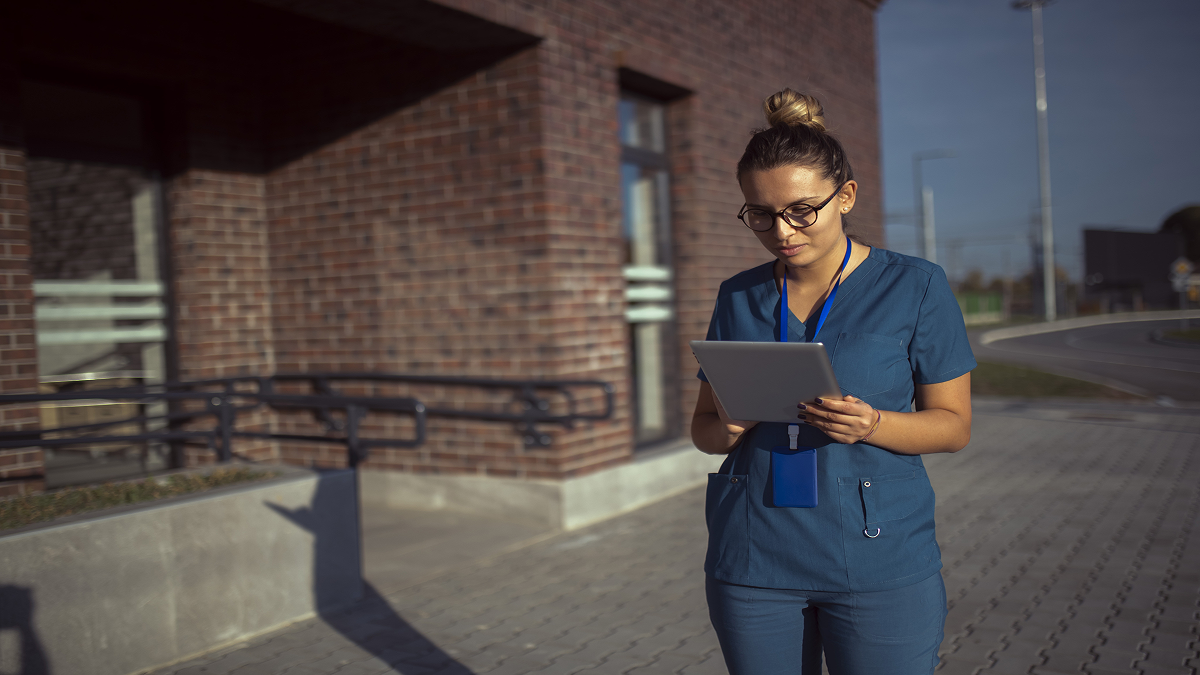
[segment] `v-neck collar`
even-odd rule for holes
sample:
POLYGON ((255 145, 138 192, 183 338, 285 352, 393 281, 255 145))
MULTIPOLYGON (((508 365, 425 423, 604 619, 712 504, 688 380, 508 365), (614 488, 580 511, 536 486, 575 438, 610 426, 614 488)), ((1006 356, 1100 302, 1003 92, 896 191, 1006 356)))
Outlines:
MULTIPOLYGON (((839 302, 843 302, 847 293, 857 286, 866 273, 859 273, 869 262, 873 268, 877 264, 874 259, 879 248, 871 246, 867 257, 842 280, 840 289, 830 309, 830 315, 837 307, 839 302)), ((788 324, 789 342, 794 338, 798 342, 807 342, 808 325, 794 314, 789 307, 788 312, 789 319, 788 324)), ((779 307, 782 302, 782 295, 779 288, 774 282, 774 261, 765 267, 767 280, 774 292, 775 307, 779 307)), ((814 310, 813 315, 819 314, 819 310, 814 310)), ((775 311, 774 316, 779 317, 779 312, 775 311)), ((811 314, 809 319, 814 318, 811 314)))

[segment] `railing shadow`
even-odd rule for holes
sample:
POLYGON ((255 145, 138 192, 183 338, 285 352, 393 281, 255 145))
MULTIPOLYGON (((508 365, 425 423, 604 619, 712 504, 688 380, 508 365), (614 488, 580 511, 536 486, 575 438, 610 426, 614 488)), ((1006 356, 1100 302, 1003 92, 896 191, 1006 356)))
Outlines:
MULTIPOLYGON (((346 597, 345 585, 337 580, 346 578, 348 564, 357 567, 352 573, 361 574, 361 553, 348 557, 343 539, 334 528, 334 515, 343 510, 345 494, 330 487, 328 481, 318 481, 318 486, 309 507, 290 509, 271 503, 267 506, 314 536, 314 598, 319 618, 347 639, 403 675, 420 675, 436 671, 440 675, 474 675, 472 671, 449 655, 397 613, 388 601, 369 582, 363 581, 361 599, 346 597)), ((354 497, 357 510, 357 486, 354 497)))

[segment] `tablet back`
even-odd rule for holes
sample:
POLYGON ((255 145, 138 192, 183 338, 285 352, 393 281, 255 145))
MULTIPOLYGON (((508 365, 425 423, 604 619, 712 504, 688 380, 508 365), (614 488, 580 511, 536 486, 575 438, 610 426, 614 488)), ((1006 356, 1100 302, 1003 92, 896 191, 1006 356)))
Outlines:
POLYGON ((818 343, 714 341, 690 341, 692 350, 722 405, 733 420, 797 423, 798 404, 822 396, 842 397, 823 344, 818 343))

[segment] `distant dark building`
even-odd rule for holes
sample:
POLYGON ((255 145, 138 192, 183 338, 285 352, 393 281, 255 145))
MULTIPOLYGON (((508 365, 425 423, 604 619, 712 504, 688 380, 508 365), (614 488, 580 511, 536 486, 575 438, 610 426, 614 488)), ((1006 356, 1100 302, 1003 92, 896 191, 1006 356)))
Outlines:
POLYGON ((1179 295, 1173 290, 1170 278, 1170 264, 1184 253, 1183 241, 1177 233, 1134 232, 1092 229, 1084 229, 1084 238, 1086 294, 1099 302, 1105 311, 1175 308, 1179 295))

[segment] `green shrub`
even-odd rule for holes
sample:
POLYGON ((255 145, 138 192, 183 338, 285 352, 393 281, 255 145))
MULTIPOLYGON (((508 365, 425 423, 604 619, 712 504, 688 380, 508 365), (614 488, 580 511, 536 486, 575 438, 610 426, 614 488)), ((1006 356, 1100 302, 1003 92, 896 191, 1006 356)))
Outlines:
POLYGON ((1134 400, 1140 397, 1110 387, 1012 365, 986 362, 981 361, 971 375, 971 391, 972 395, 1033 398, 1096 398, 1120 400, 1134 400))
POLYGON ((1176 330, 1166 331, 1164 335, 1167 339, 1178 341, 1193 342, 1200 343, 1200 329, 1193 328, 1185 330, 1176 330))
POLYGON ((111 483, 95 486, 65 489, 43 494, 23 496, 0 501, 0 530, 21 527, 62 517, 111 507, 137 503, 203 491, 222 486, 245 482, 264 480, 276 476, 276 472, 244 467, 219 468, 207 473, 180 473, 158 478, 148 478, 138 481, 111 483))

